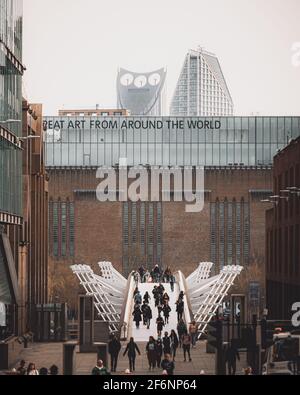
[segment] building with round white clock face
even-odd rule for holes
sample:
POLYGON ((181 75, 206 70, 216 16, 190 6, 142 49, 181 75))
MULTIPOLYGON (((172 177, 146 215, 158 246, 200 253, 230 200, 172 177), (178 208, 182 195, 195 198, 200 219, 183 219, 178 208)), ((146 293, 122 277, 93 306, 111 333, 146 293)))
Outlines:
POLYGON ((131 115, 161 116, 165 114, 164 107, 165 109, 165 90, 166 72, 164 68, 152 72, 142 73, 132 72, 121 68, 118 73, 117 80, 117 86, 118 108, 124 108, 130 111, 131 115))

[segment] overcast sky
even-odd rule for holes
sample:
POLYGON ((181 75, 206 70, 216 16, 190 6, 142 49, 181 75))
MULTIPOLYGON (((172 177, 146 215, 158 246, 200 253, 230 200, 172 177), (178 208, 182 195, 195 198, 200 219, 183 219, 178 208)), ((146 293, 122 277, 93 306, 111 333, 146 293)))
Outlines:
POLYGON ((122 0, 24 0, 24 50, 23 61, 27 68, 24 80, 24 92, 29 101, 44 103, 44 115, 56 115, 59 108, 93 108, 97 103, 102 107, 116 107, 116 74, 119 66, 135 71, 149 71, 165 66, 168 72, 167 83, 168 103, 172 95, 187 51, 200 45, 206 49, 217 54, 234 101, 236 115, 249 115, 254 112, 263 115, 300 115, 300 66, 293 65, 292 54, 300 61, 300 0, 122 0), (291 48, 299 42, 299 57, 291 48))

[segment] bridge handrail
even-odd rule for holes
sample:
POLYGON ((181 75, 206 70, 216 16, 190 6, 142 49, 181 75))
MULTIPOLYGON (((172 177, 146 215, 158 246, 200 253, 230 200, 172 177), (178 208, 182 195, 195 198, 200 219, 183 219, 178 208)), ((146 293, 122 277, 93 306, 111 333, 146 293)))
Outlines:
POLYGON ((187 283, 185 277, 181 271, 179 271, 175 273, 175 275, 178 279, 179 291, 183 291, 185 296, 184 297, 184 318, 186 325, 189 325, 193 320, 193 316, 191 304, 189 298, 188 288, 187 283))
POLYGON ((129 331, 131 316, 132 304, 134 291, 136 286, 134 278, 131 271, 129 275, 127 282, 126 288, 124 294, 124 299, 121 312, 120 320, 120 324, 119 331, 120 339, 125 340, 127 340, 129 331))

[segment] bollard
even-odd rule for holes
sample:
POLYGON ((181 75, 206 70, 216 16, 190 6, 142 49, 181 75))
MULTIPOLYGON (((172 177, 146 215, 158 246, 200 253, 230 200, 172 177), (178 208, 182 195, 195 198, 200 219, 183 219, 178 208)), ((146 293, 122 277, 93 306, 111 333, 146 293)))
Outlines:
POLYGON ((63 375, 74 375, 76 370, 76 354, 75 350, 77 343, 78 342, 72 341, 63 344, 63 375))

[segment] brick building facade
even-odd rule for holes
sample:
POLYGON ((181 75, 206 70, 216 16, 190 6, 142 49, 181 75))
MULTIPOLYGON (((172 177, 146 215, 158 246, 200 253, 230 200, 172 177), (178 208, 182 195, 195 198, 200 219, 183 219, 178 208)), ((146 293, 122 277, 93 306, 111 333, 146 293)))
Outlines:
POLYGON ((96 264, 100 261, 111 261, 117 269, 126 275, 140 264, 150 267, 156 264, 166 267, 170 266, 173 270, 180 269, 188 276, 200 261, 215 261, 216 270, 227 264, 236 264, 247 265, 256 260, 263 264, 265 243, 265 213, 266 207, 260 200, 269 196, 272 190, 272 169, 267 167, 251 168, 224 167, 224 168, 206 168, 205 173, 205 208, 199 213, 185 213, 185 202, 110 202, 100 203, 96 197, 96 188, 99 182, 96 178, 96 169, 90 168, 49 168, 49 221, 50 228, 49 247, 50 257, 55 273, 72 263, 85 263, 98 270, 96 264))
POLYGON ((290 320, 292 315, 292 305, 296 302, 300 302, 300 138, 297 138, 275 156, 274 161, 274 208, 267 211, 266 228, 267 235, 266 244, 266 256, 267 304, 270 319, 283 319, 290 320))

